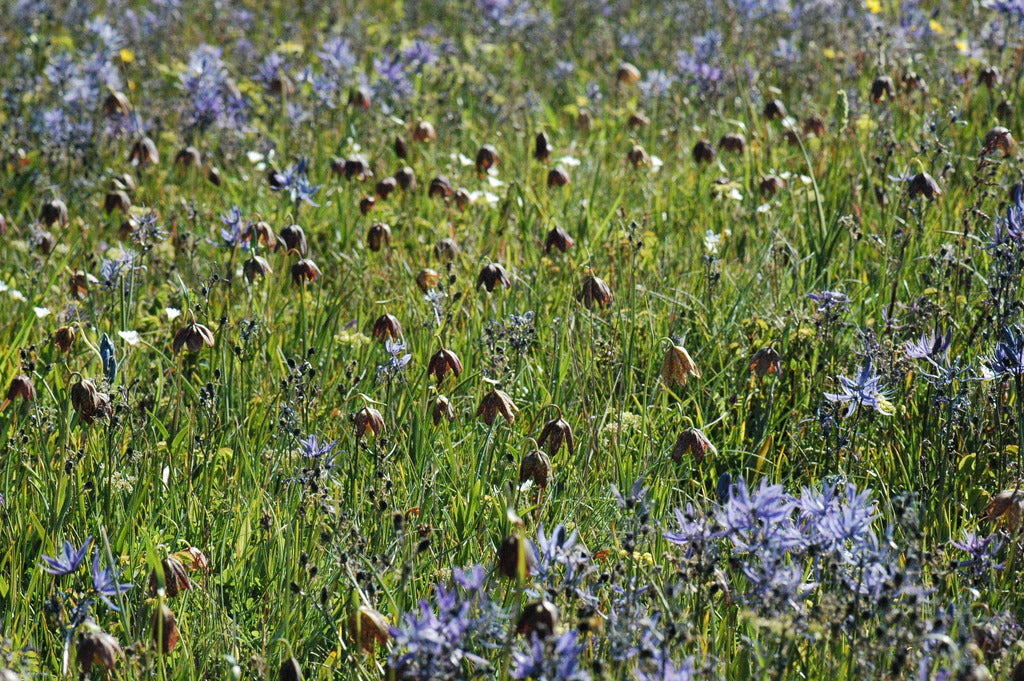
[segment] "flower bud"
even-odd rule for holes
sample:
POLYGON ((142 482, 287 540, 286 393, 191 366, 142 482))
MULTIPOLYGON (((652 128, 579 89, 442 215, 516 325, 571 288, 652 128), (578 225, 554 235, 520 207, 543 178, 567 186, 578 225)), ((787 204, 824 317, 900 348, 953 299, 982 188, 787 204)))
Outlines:
POLYGON ((279 669, 278 681, 303 681, 303 676, 299 662, 296 658, 290 657, 284 661, 279 669))
POLYGON ((353 416, 354 429, 357 439, 362 437, 368 431, 375 437, 379 436, 385 429, 383 418, 380 412, 374 408, 366 405, 353 416))
POLYGON ((642 129, 647 127, 650 123, 650 119, 641 112, 633 112, 627 120, 627 126, 631 129, 642 129))
POLYGON ((385 177, 378 182, 375 188, 376 195, 382 200, 387 200, 390 195, 398 188, 398 181, 393 177, 385 177))
POLYGON ((179 559, 172 555, 165 558, 161 561, 159 572, 155 569, 151 571, 148 581, 149 592, 151 596, 156 596, 162 583, 167 597, 172 598, 178 595, 181 591, 192 590, 193 586, 188 574, 186 567, 179 559))
POLYGON ((416 185, 416 176, 414 170, 408 165, 397 170, 394 176, 399 186, 405 191, 409 191, 415 189, 416 185))
POLYGON ((498 389, 494 389, 485 395, 480 404, 477 411, 477 415, 489 426, 493 425, 496 417, 500 415, 503 418, 511 425, 514 421, 519 411, 508 394, 498 389))
POLYGON ((570 247, 574 246, 574 241, 566 231, 560 226, 557 225, 549 231, 545 240, 545 252, 550 253, 553 247, 557 249, 564 254, 570 247))
POLYGON ((435 257, 442 261, 449 262, 455 260, 460 253, 460 248, 455 240, 448 237, 440 239, 435 245, 434 250, 435 257))
POLYGON ((112 636, 102 631, 97 627, 95 631, 86 631, 80 634, 76 646, 77 661, 83 673, 89 674, 94 665, 109 670, 116 668, 119 658, 123 657, 124 653, 117 640, 112 636))
POLYGON ((589 309, 593 307, 595 303, 600 306, 605 306, 610 305, 613 301, 613 296, 609 287, 603 280, 595 276, 591 275, 586 278, 583 283, 580 291, 577 295, 577 300, 583 303, 584 306, 589 309))
POLYGON ((440 274, 435 270, 428 268, 424 268, 417 274, 416 283, 421 292, 426 293, 431 289, 436 288, 440 281, 440 274))
POLYGON ((365 110, 369 110, 372 105, 372 97, 369 88, 365 86, 360 86, 350 90, 349 94, 348 105, 365 110))
POLYGON ((637 67, 630 63, 624 62, 618 68, 616 76, 617 83, 621 85, 633 85, 639 82, 642 78, 641 73, 637 67))
POLYGON ((54 342, 61 352, 68 353, 75 341, 77 333, 74 327, 70 326, 62 326, 55 331, 54 338, 54 342))
POLYGON ((1009 129, 1001 126, 995 126, 986 135, 983 143, 982 156, 986 156, 1000 150, 1004 155, 1009 156, 1015 152, 1017 145, 1009 129))
POLYGON ((525 456, 521 462, 519 472, 519 483, 521 484, 531 480, 535 486, 542 489, 546 488, 552 469, 551 462, 547 454, 539 450, 534 450, 525 456))
POLYGON ((131 103, 123 92, 117 91, 111 91, 104 100, 103 107, 103 111, 106 116, 110 117, 129 114, 132 109, 131 103))
POLYGON ((678 463, 687 455, 692 455, 698 464, 702 463, 706 455, 709 453, 713 455, 717 454, 717 450, 700 430, 693 428, 688 428, 679 435, 676 441, 671 454, 672 459, 678 463))
POLYGON ((692 155, 695 162, 700 163, 709 163, 715 158, 715 152, 714 148, 709 140, 703 139, 697 142, 693 148, 692 155))
POLYGON ((314 282, 322 276, 322 272, 312 259, 302 258, 292 265, 291 270, 291 275, 293 284, 297 285, 308 282, 314 282))
POLYGON ((9 386, 5 399, 9 402, 19 397, 26 402, 35 400, 37 395, 36 390, 32 381, 27 375, 18 375, 13 378, 9 386))
POLYGON ((978 77, 978 83, 990 89, 993 89, 1001 84, 1002 80, 1000 71, 995 66, 987 66, 980 71, 978 77))
POLYGON ((389 626, 387 620, 376 610, 367 606, 363 605, 349 619, 349 632, 352 640, 365 652, 372 655, 375 651, 378 644, 385 646, 390 639, 389 626))
POLYGON ((104 209, 107 214, 117 211, 124 213, 130 211, 132 205, 130 197, 125 191, 118 190, 107 193, 104 200, 104 209))
POLYGON ((151 624, 152 638, 159 653, 168 655, 176 646, 179 639, 179 632, 174 613, 166 604, 160 603, 151 618, 151 624))
POLYGON ((543 162, 547 162, 552 152, 552 148, 547 134, 543 130, 536 135, 533 155, 534 159, 543 162))
POLYGON ((781 358, 778 352, 770 347, 760 348, 752 357, 749 366, 749 370, 757 374, 758 378, 762 378, 768 374, 777 374, 781 372, 781 358))
POLYGON ((429 143, 437 140, 437 133, 433 126, 429 121, 421 120, 417 124, 413 132, 413 137, 414 141, 422 143, 429 143))
POLYGON ((774 174, 770 174, 763 177, 760 182, 759 185, 761 193, 766 196, 771 196, 777 193, 782 188, 786 187, 786 181, 774 174))
POLYGON ((198 168, 202 166, 202 159, 201 154, 197 148, 193 146, 186 146, 177 153, 174 160, 175 165, 184 168, 198 168))
POLYGON ((442 348, 433 354, 429 361, 427 369, 427 374, 433 374, 437 382, 440 383, 448 373, 452 373, 457 379, 464 369, 460 359, 454 351, 442 348))
POLYGON ((406 141, 403 136, 400 135, 395 137, 393 144, 393 149, 396 156, 400 159, 406 159, 408 155, 408 150, 406 141))
POLYGON ((69 219, 68 209, 64 201, 58 198, 54 198, 44 203, 40 210, 39 221, 45 226, 50 226, 57 224, 62 227, 67 226, 69 219))
POLYGON ((453 193, 452 185, 446 176, 442 175, 437 175, 430 183, 428 190, 428 197, 439 197, 447 200, 453 193))
POLYGON ((281 229, 280 234, 280 238, 283 242, 287 250, 296 250, 301 256, 305 256, 307 252, 307 243, 305 234, 303 228, 296 224, 292 224, 281 229))
POLYGON ((870 93, 872 100, 876 103, 886 100, 894 99, 896 95, 895 88, 892 78, 888 76, 879 76, 872 82, 870 93))
POLYGON ((932 200, 942 195, 943 193, 934 178, 926 172, 922 172, 913 176, 908 183, 908 193, 910 198, 913 199, 919 196, 924 196, 927 200, 932 200))
POLYGON ((359 203, 359 207, 361 215, 365 215, 372 211, 376 204, 376 198, 370 194, 362 198, 359 203))
POLYGON ((566 186, 570 181, 567 171, 560 167, 550 169, 547 178, 547 186, 553 188, 566 186))
POLYGON ((159 154, 155 142, 147 136, 143 136, 135 141, 130 151, 128 161, 134 166, 143 167, 159 163, 159 154))
POLYGON ((554 634, 559 622, 559 613, 557 607, 551 602, 545 599, 526 604, 517 622, 516 633, 530 639, 535 635, 538 639, 545 639, 550 637, 554 634))
POLYGON ((174 353, 180 352, 182 348, 186 348, 190 352, 198 352, 204 347, 214 347, 214 336, 211 330, 206 326, 193 321, 193 322, 183 327, 175 334, 172 345, 174 353))
POLYGON ((814 136, 821 137, 825 136, 827 131, 824 120, 820 117, 816 115, 811 115, 804 120, 803 127, 803 132, 805 136, 814 136))
POLYGON ((538 447, 543 447, 547 443, 547 453, 552 457, 556 454, 563 444, 565 444, 570 455, 574 454, 574 437, 570 424, 559 416, 558 418, 546 422, 537 440, 538 447))
POLYGON ((729 133, 722 136, 719 142, 719 148, 725 151, 736 153, 740 153, 744 152, 746 144, 746 140, 744 135, 740 133, 729 133))
POLYGON ((505 538, 499 546, 497 554, 497 572, 508 579, 526 579, 536 571, 536 557, 532 548, 515 533, 505 538))
POLYGON ((773 99, 765 103, 763 110, 763 116, 769 120, 780 120, 788 116, 786 108, 782 101, 778 99, 773 99))
POLYGON ((650 157, 642 145, 635 143, 627 153, 627 160, 634 168, 638 168, 642 166, 651 166, 651 161, 650 157))
POLYGON ((442 420, 454 421, 456 415, 453 407, 449 399, 444 396, 438 395, 434 400, 431 406, 430 412, 434 426, 438 426, 442 420))
POLYGON ((484 286, 488 292, 492 292, 499 284, 506 288, 511 288, 511 280, 506 270, 501 264, 495 263, 490 263, 482 268, 477 279, 476 287, 484 286))
POLYGON ((384 247, 390 246, 392 237, 390 226, 385 223, 375 223, 368 229, 366 242, 369 249, 375 252, 379 251, 384 247))
POLYGON ((402 338, 402 327, 397 318, 393 314, 386 313, 378 318, 373 325, 372 334, 374 338, 383 342, 390 339, 395 340, 402 338))
POLYGON ((243 272, 247 281, 251 283, 258 278, 263 278, 272 274, 273 270, 266 259, 258 255, 254 255, 243 263, 243 272))
POLYGON ((690 375, 696 378, 701 378, 701 373, 684 347, 673 344, 669 346, 664 356, 661 374, 663 382, 668 386, 675 385, 685 385, 690 375))

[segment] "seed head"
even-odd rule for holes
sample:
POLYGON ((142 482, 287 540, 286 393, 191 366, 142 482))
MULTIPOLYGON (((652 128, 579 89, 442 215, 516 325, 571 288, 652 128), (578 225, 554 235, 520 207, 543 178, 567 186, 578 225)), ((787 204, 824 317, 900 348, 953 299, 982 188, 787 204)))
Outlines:
POLYGON ((182 348, 186 348, 190 352, 198 352, 204 347, 214 347, 214 336, 211 330, 206 326, 193 321, 193 322, 183 327, 175 334, 172 345, 174 353, 180 352, 182 348))
POLYGON ((667 349, 663 359, 662 372, 662 380, 667 386, 676 385, 684 386, 690 376, 700 379, 701 373, 684 347, 672 344, 667 349))
POLYGON ((676 441, 671 454, 672 458, 675 462, 680 462, 686 455, 692 455, 698 464, 702 463, 706 455, 709 453, 713 455, 717 454, 717 450, 700 430, 693 428, 688 428, 679 435, 676 441))
POLYGON ((480 404, 477 411, 477 415, 489 426, 493 425, 496 417, 500 415, 510 426, 514 421, 519 410, 514 403, 508 394, 498 389, 494 389, 485 395, 480 404))
POLYGON ((440 383, 448 373, 452 373, 456 379, 463 372, 463 366, 460 359, 454 351, 442 348, 433 354, 429 361, 427 369, 427 374, 433 374, 437 382, 440 383))

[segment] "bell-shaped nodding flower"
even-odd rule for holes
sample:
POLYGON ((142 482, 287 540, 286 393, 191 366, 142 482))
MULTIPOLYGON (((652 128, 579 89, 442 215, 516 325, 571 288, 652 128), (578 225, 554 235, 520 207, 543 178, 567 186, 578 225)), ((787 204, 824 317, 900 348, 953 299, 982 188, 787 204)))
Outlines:
POLYGON ((564 253, 570 248, 574 246, 574 241, 568 233, 560 226, 555 225, 548 233, 545 240, 545 250, 548 254, 554 248, 564 253))
POLYGON ((299 662, 296 658, 290 657, 284 661, 279 669, 278 677, 278 681, 303 681, 303 676, 299 662))
POLYGON ((392 234, 390 226, 385 223, 373 223, 367 231, 367 236, 366 240, 367 246, 371 251, 377 252, 391 244, 392 234))
POLYGON ((251 245, 260 244, 271 251, 276 250, 279 244, 277 237, 276 237, 270 224, 262 220, 257 220, 250 225, 246 231, 245 236, 251 245))
POLYGON ((707 438, 700 430, 693 428, 688 428, 679 435, 676 441, 671 454, 672 458, 675 462, 680 462, 686 455, 690 455, 694 457, 698 464, 702 462, 707 454, 716 455, 717 451, 707 438))
POLYGON ((539 639, 545 639, 551 637, 555 632, 559 623, 559 611, 553 603, 545 599, 526 604, 518 619, 516 627, 516 633, 530 640, 534 635, 539 639))
POLYGON ((492 292, 499 284, 506 288, 511 288, 511 280, 507 272, 503 266, 497 263, 490 263, 482 268, 477 279, 477 287, 483 286, 488 292, 492 292))
POLYGON ((977 82, 982 85, 990 89, 993 89, 1001 84, 1002 80, 1001 74, 997 67, 993 66, 986 66, 979 71, 977 82))
POLYGON ((351 89, 349 93, 348 104, 353 107, 361 109, 365 111, 370 109, 372 105, 372 96, 370 90, 367 86, 360 86, 351 89))
POLYGON ((382 342, 389 340, 396 340, 402 338, 402 327, 398 319, 390 313, 386 313, 377 318, 373 325, 372 332, 373 337, 382 342))
POLYGON ((188 575, 188 570, 182 561, 172 555, 165 558, 161 561, 159 572, 156 568, 150 572, 148 583, 150 596, 156 596, 162 584, 166 597, 173 598, 183 591, 192 590, 193 585, 188 575))
POLYGON ((745 150, 746 144, 746 140, 744 135, 740 133, 727 133, 720 138, 719 144, 719 148, 725 151, 735 153, 741 153, 745 150))
POLYGON ((406 159, 408 156, 408 148, 407 143, 404 137, 398 134, 393 141, 393 149, 396 156, 400 159, 406 159))
POLYGON ((179 631, 173 611, 165 603, 160 603, 151 617, 151 631, 153 640, 158 652, 162 654, 169 654, 176 646, 179 639, 179 631))
POLYGON ((322 276, 322 272, 315 262, 307 258, 302 258, 294 263, 291 268, 291 275, 293 284, 298 285, 309 282, 315 281, 322 276))
POLYGON ((774 174, 770 174, 763 177, 759 184, 760 191, 765 196, 771 196, 777 193, 778 191, 786 186, 785 180, 774 174))
POLYGON ((417 124, 413 131, 413 138, 415 142, 425 143, 432 142, 437 140, 437 134, 435 128, 429 121, 421 120, 417 124))
POLYGON ((617 83, 624 85, 632 85, 638 83, 642 78, 640 70, 634 65, 625 61, 617 68, 616 79, 617 83))
POLYGON ((578 113, 576 120, 577 128, 584 133, 589 132, 593 123, 593 117, 591 111, 587 108, 581 108, 578 113))
POLYGON ((661 373, 663 382, 668 386, 675 385, 684 386, 690 376, 700 379, 701 373, 684 347, 672 344, 668 348, 664 356, 661 373))
POLYGON ((827 131, 824 120, 819 115, 811 115, 806 118, 803 124, 803 132, 805 136, 811 136, 824 137, 827 131))
POLYGON ((129 155, 129 161, 131 165, 141 167, 158 164, 160 159, 158 151, 155 142, 147 136, 138 139, 134 142, 129 155))
POLYGON ((348 619, 348 629, 351 640, 359 645, 362 650, 368 654, 373 654, 378 644, 382 646, 386 645, 390 639, 390 628, 386 619, 376 610, 364 604, 348 619))
POLYGON ((438 426, 443 420, 454 421, 456 415, 453 406, 448 398, 439 394, 433 401, 430 408, 430 412, 434 426, 438 426))
POLYGON ((749 370, 761 378, 769 374, 777 374, 781 372, 781 357, 777 351, 770 347, 760 348, 752 357, 749 366, 749 370))
POLYGON ((77 270, 69 277, 68 286, 69 295, 74 298, 82 300, 88 297, 90 286, 100 283, 96 277, 81 270, 77 270))
POLYGON ((943 193, 934 178, 929 174, 924 171, 913 176, 908 183, 908 194, 911 199, 922 196, 928 200, 932 200, 942 195, 943 193))
POLYGON ((516 534, 511 534, 504 539, 499 546, 497 554, 497 570, 499 574, 509 579, 526 579, 536 571, 537 566, 536 557, 530 545, 516 534))
POLYGON ((715 151, 710 140, 704 139, 700 139, 694 146, 692 152, 692 156, 695 162, 700 163, 709 163, 715 158, 715 151))
POLYGON ((454 192, 454 201, 457 208, 461 211, 465 211, 471 203, 471 198, 469 192, 465 188, 461 187, 454 192))
POLYGON ((439 175, 431 180, 428 190, 428 196, 432 198, 437 197, 444 199, 450 198, 453 193, 453 189, 451 184, 447 177, 443 175, 439 175))
POLYGON ((982 518, 991 522, 997 522, 1012 533, 1024 528, 1024 488, 1005 489, 993 497, 983 511, 982 518))
POLYGON ((243 272, 247 281, 251 283, 258 278, 265 278, 274 272, 266 259, 258 255, 254 255, 243 263, 243 272))
POLYGON ((355 433, 357 438, 361 438, 368 432, 377 438, 384 431, 385 427, 382 415, 376 408, 366 406, 354 414, 353 421, 355 433))
POLYGON ((640 129, 645 128, 650 124, 650 120, 646 115, 641 112, 633 112, 627 120, 627 127, 631 129, 640 129))
POLYGON ((41 207, 39 217, 39 221, 45 226, 51 226, 55 223, 64 228, 68 223, 69 219, 68 209, 64 201, 58 198, 54 198, 44 203, 41 207))
POLYGON ((519 480, 520 484, 530 481, 537 487, 542 489, 547 487, 548 481, 551 474, 552 467, 550 459, 547 454, 540 450, 533 450, 522 459, 519 471, 519 480))
POLYGON ((409 191, 415 189, 417 185, 415 172, 410 166, 404 166, 395 172, 394 178, 403 191, 409 191))
POLYGON ((650 166, 651 164, 651 160, 649 155, 642 145, 635 143, 627 153, 627 162, 635 168, 650 166))
POLYGON ((547 162, 552 152, 552 147, 550 143, 548 135, 543 130, 536 135, 533 155, 534 159, 543 162, 547 162))
POLYGON ((764 117, 769 120, 779 120, 785 118, 787 115, 787 109, 781 100, 777 99, 773 99, 767 102, 766 102, 762 112, 764 117))
POLYGON ((366 215, 376 207, 376 198, 370 194, 362 198, 359 203, 359 207, 361 215, 366 215))
POLYGON ((111 91, 104 100, 103 105, 103 112, 106 116, 110 117, 129 114, 132 109, 130 101, 124 93, 120 91, 111 91))
POLYGON ((1004 155, 1009 156, 1016 152, 1017 144, 1008 128, 1001 126, 995 126, 985 136, 983 143, 982 156, 990 155, 997 151, 1001 151, 1004 155))
POLYGON ((75 328, 71 326, 58 327, 54 335, 54 342, 61 351, 65 353, 69 352, 75 341, 77 336, 77 332, 75 328))
POLYGON ((543 447, 547 444, 547 451, 550 456, 554 456, 564 444, 571 456, 574 452, 574 437, 570 424, 559 415, 557 418, 547 421, 544 426, 537 440, 538 447, 543 447))
POLYGON ((184 348, 191 352, 198 352, 205 347, 214 347, 214 336, 211 330, 205 326, 194 321, 183 327, 175 334, 172 345, 173 352, 178 353, 184 348))
POLYGON ((27 375, 18 375, 13 378, 6 393, 6 399, 8 403, 19 397, 26 402, 36 400, 37 393, 32 381, 27 375))
POLYGON ((96 625, 92 625, 91 630, 80 632, 76 645, 76 655, 78 664, 84 674, 89 674, 94 666, 109 670, 115 669, 119 661, 124 655, 123 651, 116 638, 99 629, 96 625))
POLYGON ((870 93, 873 102, 878 103, 884 100, 890 100, 895 98, 896 94, 895 86, 891 77, 887 76, 879 76, 872 82, 870 93))
POLYGON ((451 262, 457 258, 461 251, 460 247, 456 241, 449 237, 441 238, 435 245, 434 252, 435 257, 446 262, 451 262))
POLYGON ((355 155, 344 160, 342 172, 346 179, 355 179, 361 182, 368 180, 374 176, 373 171, 367 158, 361 155, 355 155))
POLYGON ((104 200, 104 211, 109 214, 115 211, 126 213, 130 210, 132 205, 131 200, 127 193, 122 190, 117 190, 106 193, 104 200))
POLYGON ((298 252, 301 257, 307 255, 307 240, 303 228, 295 223, 282 228, 279 235, 282 242, 284 243, 286 250, 294 250, 298 252))
POLYGON ((490 168, 495 167, 501 162, 495 147, 490 144, 484 144, 478 151, 475 161, 477 172, 484 175, 490 168))
POLYGON ((398 188, 398 181, 393 177, 385 177, 378 182, 375 188, 375 193, 377 197, 384 201, 398 188))
POLYGON ((431 289, 436 288, 439 284, 441 275, 437 271, 430 268, 423 268, 417 275, 415 280, 419 289, 425 294, 431 289))
POLYGON ((174 161, 176 166, 184 168, 198 168, 202 166, 202 159, 200 151, 195 146, 186 146, 177 152, 174 161))
POLYGON ((547 183, 548 187, 554 188, 566 186, 570 181, 567 171, 560 167, 550 169, 547 178, 547 183))
POLYGON ((928 86, 924 78, 914 71, 909 71, 903 75, 901 81, 903 90, 906 92, 910 92, 919 91, 923 93, 928 93, 928 86))
POLYGON ((577 295, 577 300, 581 302, 588 309, 592 308, 595 304, 602 307, 609 305, 613 302, 613 296, 609 286, 601 279, 592 275, 584 279, 581 289, 577 295))
POLYGON ((427 374, 433 374, 439 384, 450 372, 456 379, 463 372, 463 366, 460 359, 454 351, 442 348, 433 354, 429 361, 427 369, 427 374))
POLYGON ((481 401, 476 414, 489 426, 493 425, 496 418, 500 415, 509 424, 513 423, 519 411, 508 394, 498 389, 493 389, 491 392, 487 393, 481 401))

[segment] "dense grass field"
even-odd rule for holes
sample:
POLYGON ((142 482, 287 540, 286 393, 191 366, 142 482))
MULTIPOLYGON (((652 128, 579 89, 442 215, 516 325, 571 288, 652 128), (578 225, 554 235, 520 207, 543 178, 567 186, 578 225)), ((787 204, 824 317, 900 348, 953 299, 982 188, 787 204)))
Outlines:
POLYGON ((0 680, 86 677, 130 679, 904 679, 1024 680, 1024 177, 1018 145, 1024 106, 1024 5, 1018 0, 824 0, 329 2, 11 0, 0 4, 0 374, 0 680))

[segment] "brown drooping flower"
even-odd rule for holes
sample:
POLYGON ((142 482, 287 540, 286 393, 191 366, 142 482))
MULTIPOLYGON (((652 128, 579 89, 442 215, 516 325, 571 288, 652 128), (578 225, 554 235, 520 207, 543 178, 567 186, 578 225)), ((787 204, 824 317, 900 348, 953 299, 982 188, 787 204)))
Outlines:
POLYGON ((456 415, 453 406, 448 398, 439 394, 433 401, 431 405, 430 412, 434 426, 438 426, 442 420, 454 421, 456 415))
POLYGON ((134 142, 129 155, 129 161, 131 165, 141 167, 158 164, 160 160, 160 156, 155 143, 149 136, 143 136, 134 142))
POLYGON ((174 161, 175 165, 184 168, 198 168, 202 166, 202 159, 200 151, 195 146, 186 146, 177 152, 174 161))
POLYGON ((692 155, 695 162, 700 163, 709 163, 715 158, 715 151, 710 141, 706 139, 702 139, 695 144, 692 151, 692 155))
POLYGON ((547 451, 550 456, 554 456, 557 452, 564 444, 567 448, 570 455, 574 454, 574 436, 570 424, 562 418, 560 410, 558 416, 554 419, 547 421, 544 426, 537 440, 538 447, 543 447, 547 443, 547 451))
POLYGON ((307 252, 307 240, 303 228, 296 224, 291 224, 281 229, 280 234, 280 240, 284 243, 286 250, 296 250, 301 256, 305 256, 307 252))
POLYGON ((690 376, 700 378, 701 374, 685 347, 671 344, 664 355, 661 374, 665 385, 685 385, 690 376))
POLYGON ((896 95, 895 85, 891 77, 887 76, 879 76, 873 81, 870 92, 872 100, 876 103, 886 100, 894 99, 896 95))
POLYGON ((163 586, 166 596, 174 599, 181 591, 192 590, 193 586, 185 564, 175 556, 171 555, 164 558, 161 562, 159 570, 155 569, 151 571, 148 580, 149 594, 157 597, 159 588, 163 586))
POLYGON ((746 147, 746 140, 744 135, 740 133, 727 133, 720 138, 719 144, 719 148, 725 151, 736 153, 742 153, 746 147))
POLYGON ((131 200, 126 191, 122 190, 116 190, 107 193, 104 199, 104 211, 109 214, 115 211, 126 213, 130 210, 132 205, 131 200))
POLYGON ((179 639, 179 631, 173 611, 165 603, 160 603, 151 618, 151 626, 152 638, 159 654, 169 654, 176 646, 179 639))
POLYGON ((779 120, 785 118, 788 114, 786 107, 780 99, 773 99, 766 102, 762 113, 765 118, 771 120, 779 120))
POLYGON ((435 245, 434 250, 434 255, 440 260, 450 262, 454 260, 459 254, 461 250, 457 242, 453 239, 449 237, 441 238, 435 245))
POLYGON ((562 187, 570 183, 570 179, 568 173, 562 167, 552 168, 548 173, 547 180, 548 187, 555 188, 562 187))
POLYGON ((302 258, 292 265, 291 270, 291 275, 293 283, 297 285, 308 282, 314 282, 322 276, 322 272, 313 260, 306 258, 302 258))
POLYGON ((616 75, 617 84, 626 85, 632 85, 638 83, 642 78, 640 70, 634 65, 625 61, 618 68, 616 75))
POLYGON ((75 328, 71 326, 58 327, 54 335, 54 342, 61 351, 67 353, 73 345, 77 336, 77 332, 75 328))
POLYGON ((370 250, 376 252, 385 247, 390 246, 392 238, 392 234, 390 226, 385 223, 379 222, 371 225, 367 232, 367 236, 366 240, 367 246, 370 250))
POLYGON ((272 226, 261 218, 250 224, 245 233, 246 240, 252 245, 260 244, 272 251, 276 250, 279 245, 279 241, 275 235, 272 226))
POLYGON ((349 633, 352 641, 358 644, 361 649, 368 654, 374 654, 377 645, 385 646, 390 639, 389 626, 387 621, 381 613, 371 607, 363 605, 350 617, 348 623, 349 633))
POLYGON ((413 131, 413 138, 416 142, 425 143, 436 141, 438 136, 434 126, 428 121, 422 120, 418 122, 413 131))
POLYGON ((423 268, 418 273, 415 280, 417 285, 421 292, 426 293, 430 290, 437 287, 440 281, 440 273, 430 268, 423 268))
POLYGON ((432 198, 437 197, 444 199, 450 198, 454 192, 451 184, 447 177, 443 175, 438 175, 431 180, 428 190, 428 196, 432 198))
POLYGON ((370 194, 362 198, 359 203, 359 207, 361 215, 366 215, 374 209, 376 205, 376 198, 370 194))
POLYGON ((394 176, 399 186, 405 191, 409 191, 415 189, 416 185, 416 178, 415 171, 408 165, 397 170, 394 176))
POLYGON ((1013 533, 1024 528, 1024 487, 1003 490, 995 495, 983 511, 983 519, 998 523, 1013 533))
POLYGON ((382 415, 377 409, 369 406, 365 406, 353 416, 353 420, 356 437, 359 438, 363 437, 367 432, 376 437, 384 431, 385 427, 382 415))
POLYGON ((273 273, 271 266, 265 258, 257 255, 253 255, 243 263, 243 273, 248 282, 252 282, 257 278, 262 278, 268 276, 273 273))
POLYGON ((99 283, 95 276, 81 270, 77 270, 69 277, 68 284, 69 294, 74 298, 82 300, 88 297, 90 286, 99 283))
POLYGON ((19 397, 26 402, 36 400, 37 393, 32 380, 26 375, 17 375, 12 380, 6 394, 6 400, 8 403, 19 397))
POLYGON ((982 154, 983 156, 991 154, 997 151, 1001 151, 1004 155, 1009 156, 1016 152, 1017 145, 1009 129, 1002 126, 995 126, 986 133, 983 143, 982 154))
POLYGON ((552 470, 552 465, 550 459, 547 454, 540 450, 533 450, 524 457, 521 462, 519 472, 519 480, 520 484, 524 483, 529 480, 537 487, 543 489, 547 487, 549 478, 552 470))
POLYGON ((124 93, 120 91, 111 91, 104 100, 103 105, 103 111, 106 116, 110 117, 130 114, 132 107, 130 101, 124 93))
POLYGON ((289 657, 280 665, 278 676, 278 681, 303 681, 303 676, 300 664, 297 659, 293 657, 289 657))
POLYGON ((627 153, 627 162, 635 168, 650 166, 651 164, 651 160, 649 155, 643 146, 639 144, 634 144, 627 153))
POLYGON ((643 112, 634 112, 627 120, 627 126, 631 129, 642 129, 647 127, 651 121, 643 112))
POLYGON ((529 639, 535 635, 540 639, 550 638, 555 632, 559 622, 559 611, 553 603, 545 599, 530 603, 524 606, 523 610, 517 622, 516 633, 529 639))
POLYGON ((372 105, 372 97, 370 89, 366 86, 359 86, 351 89, 349 93, 348 105, 366 111, 370 109, 372 105))
POLYGON ((777 175, 770 174, 763 177, 759 183, 759 187, 763 195, 768 196, 772 196, 786 186, 786 181, 777 175))
POLYGON ((172 347, 175 353, 179 352, 185 347, 189 352, 198 352, 205 347, 214 347, 214 336, 212 331, 206 326, 193 321, 193 322, 181 328, 174 336, 172 347))
POLYGON ((806 118, 803 124, 803 133, 807 136, 812 136, 823 137, 827 132, 824 120, 819 115, 811 115, 806 118))
POLYGON ((94 629, 80 633, 76 645, 76 655, 78 664, 84 674, 89 674, 94 666, 102 667, 107 670, 115 669, 120 658, 124 656, 123 651, 116 638, 92 625, 94 629))
POLYGON ((406 159, 408 156, 408 146, 404 136, 399 135, 394 138, 392 147, 396 156, 401 159, 406 159))
POLYGON ((389 313, 386 313, 378 317, 374 324, 372 330, 372 334, 374 338, 383 342, 389 340, 396 340, 402 338, 402 327, 397 317, 389 313))
POLYGON ((943 195, 943 193, 936 181, 931 175, 925 172, 921 172, 913 176, 908 183, 908 194, 911 199, 922 196, 928 200, 932 200, 943 195))
POLYGON ((433 374, 437 382, 440 383, 448 373, 452 373, 457 379, 463 370, 463 366, 459 357, 454 351, 442 348, 433 354, 429 361, 427 369, 428 374, 433 374))
POLYGON ((543 162, 547 162, 552 152, 552 148, 547 134, 543 131, 536 134, 533 156, 536 160, 543 162))
POLYGON ((1002 83, 1002 78, 1001 74, 998 68, 994 66, 986 66, 979 71, 978 79, 978 83, 990 89, 993 89, 1002 83))
POLYGON ((489 426, 493 425, 496 417, 500 415, 503 418, 510 424, 514 422, 519 410, 514 403, 508 394, 498 389, 494 389, 485 395, 480 404, 477 411, 477 415, 489 426))
POLYGON ((106 417, 110 412, 110 400, 108 395, 99 391, 91 381, 81 378, 70 388, 70 395, 72 406, 86 424, 92 423, 95 419, 106 417))
POLYGON ((54 224, 64 227, 69 223, 69 216, 68 209, 64 201, 58 198, 55 198, 43 203, 40 209, 39 220, 44 226, 51 226, 54 224))
POLYGON ((554 247, 564 254, 570 248, 574 246, 574 241, 568 233, 561 226, 555 225, 548 233, 545 240, 545 251, 549 254, 554 247))
POLYGON ((502 265, 498 263, 490 263, 482 268, 477 279, 477 287, 482 285, 489 292, 493 292, 499 284, 506 288, 511 288, 511 280, 508 273, 502 265))
POLYGON ((536 558, 530 545, 522 540, 517 534, 511 534, 504 539, 498 547, 497 558, 497 572, 508 579, 526 579, 536 571, 536 558))
POLYGON ((499 165, 500 161, 496 148, 490 144, 484 144, 478 151, 475 161, 476 168, 479 174, 485 174, 491 168, 499 165))
POLYGON ((770 347, 765 347, 760 349, 752 356, 749 367, 750 371, 756 373, 759 378, 763 378, 766 374, 776 374, 781 372, 781 357, 777 351, 770 347))
POLYGON ((678 436, 671 454, 673 460, 679 462, 687 455, 693 456, 698 464, 703 462, 705 456, 709 453, 713 455, 717 454, 717 450, 700 430, 693 428, 688 428, 678 436))
POLYGON ((398 188, 398 181, 393 177, 385 177, 378 182, 375 188, 376 195, 382 200, 387 200, 390 195, 398 188))
POLYGON ((602 306, 607 306, 613 302, 613 296, 607 283, 598 277, 591 275, 584 280, 580 291, 577 295, 577 300, 583 303, 584 306, 589 309, 595 305, 602 306))

